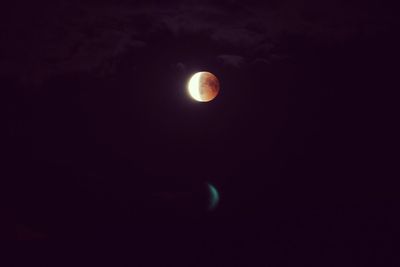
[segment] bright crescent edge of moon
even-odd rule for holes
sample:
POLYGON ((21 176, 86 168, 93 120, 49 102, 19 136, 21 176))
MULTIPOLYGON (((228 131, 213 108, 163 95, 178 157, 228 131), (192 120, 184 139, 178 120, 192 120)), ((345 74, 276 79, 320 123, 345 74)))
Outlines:
POLYGON ((194 74, 190 79, 188 86, 189 93, 191 97, 197 101, 201 102, 203 101, 200 95, 199 91, 200 77, 202 74, 202 72, 197 72, 199 73, 194 74))

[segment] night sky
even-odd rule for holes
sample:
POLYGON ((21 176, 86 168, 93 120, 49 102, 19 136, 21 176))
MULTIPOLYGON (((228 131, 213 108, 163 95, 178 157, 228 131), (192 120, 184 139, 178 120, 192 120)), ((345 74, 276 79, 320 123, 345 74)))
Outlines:
POLYGON ((399 119, 397 99, 393 93, 398 87, 399 42, 395 30, 399 27, 393 5, 379 1, 288 0, 244 1, 200 1, 57 0, 53 1, 9 1, 0 11, 0 81, 2 113, 7 115, 2 124, 3 180, 15 187, 10 202, 15 225, 11 239, 77 240, 104 241, 108 244, 124 244, 122 252, 110 262, 115 266, 149 254, 148 266, 304 266, 396 266, 395 233, 399 231, 400 189, 397 185, 398 151, 395 146, 399 119), (196 71, 209 71, 218 77, 221 87, 219 95, 211 102, 201 103, 189 98, 186 89, 189 79, 196 71), (220 203, 214 211, 206 211, 209 200, 207 183, 214 185, 220 193, 220 203))

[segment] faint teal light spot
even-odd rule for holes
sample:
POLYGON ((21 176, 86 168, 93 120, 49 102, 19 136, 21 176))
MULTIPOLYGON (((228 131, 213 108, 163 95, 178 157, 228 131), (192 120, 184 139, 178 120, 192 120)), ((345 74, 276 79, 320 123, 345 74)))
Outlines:
POLYGON ((209 205, 208 209, 211 211, 215 209, 217 206, 219 202, 220 196, 218 191, 212 184, 208 183, 208 185, 210 196, 209 205))

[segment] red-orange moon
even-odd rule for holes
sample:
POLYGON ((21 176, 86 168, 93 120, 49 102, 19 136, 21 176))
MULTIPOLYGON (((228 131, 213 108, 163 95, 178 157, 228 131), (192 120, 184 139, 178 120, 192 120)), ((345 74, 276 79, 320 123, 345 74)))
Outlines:
POLYGON ((202 102, 208 102, 214 99, 218 95, 220 87, 219 82, 216 76, 209 72, 196 72, 191 78, 188 84, 188 91, 191 97, 197 101, 202 102))

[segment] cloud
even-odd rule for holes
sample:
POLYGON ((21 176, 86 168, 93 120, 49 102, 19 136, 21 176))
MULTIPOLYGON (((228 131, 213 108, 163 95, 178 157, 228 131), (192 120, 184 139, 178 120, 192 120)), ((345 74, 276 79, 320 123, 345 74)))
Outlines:
POLYGON ((238 47, 252 47, 256 45, 261 42, 264 38, 263 34, 258 33, 250 31, 246 29, 240 28, 231 28, 227 27, 225 28, 217 29, 211 36, 212 39, 217 42, 228 45, 232 45, 238 47))
POLYGON ((177 71, 182 72, 184 72, 186 69, 186 67, 184 63, 180 62, 176 63, 175 67, 177 71))
POLYGON ((254 65, 259 65, 263 64, 267 65, 271 64, 271 61, 267 59, 263 58, 257 58, 253 60, 252 63, 254 65))
MULTIPOLYGON (((102 75, 113 74, 124 55, 133 51, 151 48, 155 43, 164 41, 166 37, 175 40, 189 33, 193 36, 201 33, 201 41, 212 47, 216 46, 225 50, 226 54, 218 56, 219 52, 210 49, 210 56, 219 58, 224 64, 237 67, 245 62, 251 62, 258 58, 264 58, 271 62, 286 52, 274 49, 289 35, 301 35, 324 43, 341 42, 360 32, 378 31, 388 24, 392 17, 388 15, 381 21, 374 12, 368 12, 367 7, 347 4, 337 4, 330 0, 322 5, 316 1, 273 1, 261 6, 254 1, 245 2, 227 0, 222 2, 193 0, 188 2, 178 1, 160 5, 161 1, 135 1, 135 5, 128 1, 119 1, 117 5, 112 1, 103 1, 101 5, 95 1, 75 2, 66 2, 50 12, 28 13, 39 23, 21 26, 17 23, 9 23, 10 27, 2 27, 7 30, 2 42, 6 56, 0 63, 0 72, 14 76, 25 77, 25 82, 44 81, 50 76, 72 72, 98 72, 102 75)), ((17 20, 10 13, 8 17, 17 20)), ((173 53, 171 49, 164 53, 173 53)))
POLYGON ((242 56, 234 55, 220 55, 217 57, 224 65, 233 67, 238 68, 242 66, 240 65, 243 65, 245 61, 243 57, 242 56))

